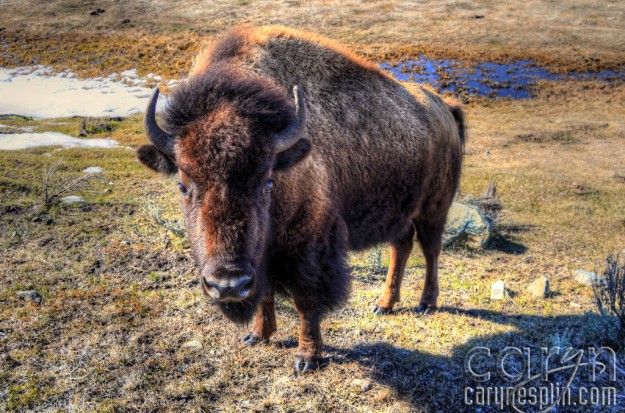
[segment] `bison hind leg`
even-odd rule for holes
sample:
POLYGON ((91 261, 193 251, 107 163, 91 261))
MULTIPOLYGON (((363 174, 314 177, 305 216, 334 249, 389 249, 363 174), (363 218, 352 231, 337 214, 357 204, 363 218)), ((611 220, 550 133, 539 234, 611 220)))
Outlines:
POLYGON ((413 241, 415 230, 412 224, 406 233, 402 234, 397 240, 391 243, 391 260, 385 285, 383 294, 377 302, 373 309, 374 315, 382 315, 391 313, 395 304, 400 301, 400 292, 402 280, 405 272, 406 265, 413 247, 413 241))
POLYGON ((445 222, 445 215, 434 220, 420 220, 415 222, 417 237, 426 260, 426 270, 424 286, 417 312, 424 313, 437 309, 437 301, 439 293, 438 270, 438 261, 440 253, 442 249, 442 240, 445 222))

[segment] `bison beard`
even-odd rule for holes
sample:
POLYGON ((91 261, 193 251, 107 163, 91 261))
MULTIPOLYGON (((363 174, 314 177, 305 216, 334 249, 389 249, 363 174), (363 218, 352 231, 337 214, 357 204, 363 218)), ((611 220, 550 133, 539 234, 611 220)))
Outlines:
POLYGON ((216 305, 220 309, 227 319, 239 325, 248 325, 257 309, 259 301, 259 294, 253 294, 250 298, 244 301, 236 302, 217 302, 216 305))
POLYGON ((426 261, 425 281, 417 312, 436 310, 439 291, 438 264, 446 215, 458 187, 465 139, 464 116, 460 107, 448 104, 434 92, 416 85, 412 93, 379 69, 320 36, 278 27, 236 28, 198 57, 188 79, 175 88, 163 113, 166 131, 157 126, 155 114, 157 90, 146 114, 146 132, 152 143, 136 150, 139 160, 152 169, 168 175, 179 172, 186 188, 182 200, 187 226, 196 229, 197 237, 190 237, 191 244, 199 251, 201 269, 205 260, 218 261, 220 254, 230 260, 253 260, 257 271, 255 293, 241 301, 235 301, 238 285, 244 293, 249 271, 237 271, 207 279, 229 296, 215 303, 227 319, 239 324, 252 324, 242 343, 250 346, 269 339, 276 329, 274 292, 290 297, 300 318, 300 333, 295 370, 301 374, 320 365, 322 348, 320 320, 344 301, 349 289, 348 250, 363 250, 385 242, 391 244, 391 258, 384 292, 374 307, 374 314, 388 314, 400 300, 401 283, 416 236, 426 261), (257 254, 250 250, 249 238, 260 240, 257 254), (254 206, 256 213, 247 215, 241 205, 254 206))

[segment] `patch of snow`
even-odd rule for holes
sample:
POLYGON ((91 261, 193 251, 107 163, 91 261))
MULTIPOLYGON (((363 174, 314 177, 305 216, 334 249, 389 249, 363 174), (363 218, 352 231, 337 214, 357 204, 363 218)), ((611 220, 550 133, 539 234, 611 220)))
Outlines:
MULTIPOLYGON (((143 113, 153 90, 142 86, 148 81, 139 77, 135 69, 127 70, 118 75, 112 75, 106 78, 78 79, 72 71, 53 75, 51 68, 39 66, 12 69, 0 68, 0 114, 16 114, 38 118, 48 118, 78 116, 101 117, 125 116, 136 113, 143 113)), ((162 108, 166 99, 161 97, 158 108, 162 108)), ((158 80, 158 76, 152 75, 152 80, 158 80)), ((170 81, 167 86, 175 84, 170 81)))
POLYGON ((82 197, 74 195, 64 197, 60 199, 60 201, 65 204, 82 204, 86 203, 86 200, 82 197))
POLYGON ((108 148, 119 147, 118 142, 112 139, 80 139, 56 132, 44 132, 42 133, 0 134, 0 150, 17 150, 42 146, 61 146, 65 148, 81 147, 102 148, 108 148))
POLYGON ((104 171, 102 167, 88 167, 82 171, 83 173, 94 174, 102 173, 104 171))
POLYGON ((137 78, 138 76, 137 71, 134 67, 133 69, 129 69, 121 72, 120 75, 126 77, 132 77, 137 78))

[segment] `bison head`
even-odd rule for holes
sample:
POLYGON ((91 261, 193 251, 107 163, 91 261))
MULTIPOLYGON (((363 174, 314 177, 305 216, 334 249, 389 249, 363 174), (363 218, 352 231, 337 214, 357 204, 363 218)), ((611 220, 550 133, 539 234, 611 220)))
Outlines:
POLYGON ((233 76, 232 71, 214 71, 189 80, 176 87, 166 106, 163 115, 167 132, 159 127, 155 118, 155 108, 159 93, 157 88, 149 103, 145 118, 145 131, 153 145, 144 145, 137 150, 138 159, 149 168, 165 174, 178 174, 182 205, 187 232, 199 270, 200 282, 203 292, 217 303, 228 318, 236 322, 246 322, 251 318, 260 299, 267 290, 266 249, 271 229, 270 214, 276 175, 303 159, 312 146, 305 137, 306 109, 303 95, 296 85, 293 89, 294 99, 272 81, 258 77, 233 76))

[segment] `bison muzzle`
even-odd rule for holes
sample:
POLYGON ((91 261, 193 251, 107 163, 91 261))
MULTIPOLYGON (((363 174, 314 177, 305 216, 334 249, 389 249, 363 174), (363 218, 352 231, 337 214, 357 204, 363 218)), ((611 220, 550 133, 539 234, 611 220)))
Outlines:
POLYGON ((388 313, 400 299, 400 286, 415 235, 427 260, 425 282, 418 311, 435 310, 439 291, 437 265, 446 215, 459 182, 464 141, 462 109, 444 102, 436 93, 418 86, 412 94, 388 75, 329 40, 315 35, 278 27, 243 27, 233 30, 197 57, 189 77, 174 88, 163 112, 163 128, 157 124, 155 110, 159 92, 155 91, 145 115, 145 131, 152 144, 139 147, 136 155, 146 166, 164 174, 178 174, 186 229, 199 271, 201 289, 236 323, 254 322, 242 342, 251 345, 270 338, 276 329, 274 294, 291 296, 301 320, 296 372, 304 372, 321 365, 321 344, 320 319, 343 302, 349 293, 349 270, 346 259, 348 250, 362 250, 384 242, 391 244, 391 262, 384 292, 373 309, 376 314, 388 313))

